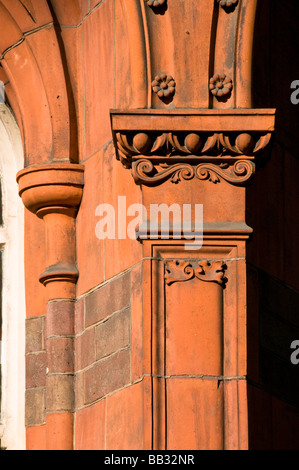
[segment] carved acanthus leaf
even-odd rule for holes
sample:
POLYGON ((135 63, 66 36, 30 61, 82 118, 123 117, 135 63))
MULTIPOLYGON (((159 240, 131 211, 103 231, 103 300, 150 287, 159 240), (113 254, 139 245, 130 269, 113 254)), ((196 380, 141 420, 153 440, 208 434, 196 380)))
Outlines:
POLYGON ((170 285, 175 282, 183 282, 188 280, 194 277, 194 270, 191 265, 190 263, 176 260, 177 261, 169 261, 166 263, 165 270, 165 275, 166 285, 170 285))
POLYGON ((225 274, 226 265, 221 261, 212 261, 214 262, 206 261, 202 261, 198 263, 199 267, 194 270, 195 276, 199 279, 203 281, 210 282, 216 282, 222 285, 225 281, 224 272, 225 274))

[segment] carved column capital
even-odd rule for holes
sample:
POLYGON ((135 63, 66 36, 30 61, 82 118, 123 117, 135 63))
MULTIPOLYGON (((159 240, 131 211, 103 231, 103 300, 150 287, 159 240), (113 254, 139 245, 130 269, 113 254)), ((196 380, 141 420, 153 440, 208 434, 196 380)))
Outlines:
POLYGON ((46 235, 46 270, 40 277, 39 281, 49 289, 49 299, 58 298, 70 298, 74 296, 78 273, 76 265, 75 220, 78 208, 82 198, 84 179, 84 169, 82 165, 61 163, 28 168, 18 173, 17 180, 19 187, 19 194, 26 208, 44 220, 46 235))
POLYGON ((84 169, 83 165, 64 163, 53 164, 30 167, 20 171, 17 175, 17 181, 19 185, 19 194, 26 208, 32 212, 42 217, 54 207, 60 206, 66 210, 72 209, 76 211, 81 202, 83 187, 83 177, 84 169))
POLYGON ((228 110, 224 109, 212 110, 173 110, 169 111, 159 110, 133 110, 128 112, 115 110, 111 112, 112 130, 117 159, 127 168, 131 169, 133 177, 136 183, 152 186, 162 183, 170 178, 174 184, 183 179, 188 180, 195 178, 199 180, 208 180, 214 183, 218 183, 223 180, 235 185, 243 185, 249 181, 255 172, 255 161, 268 144, 274 131, 275 111, 271 109, 238 109, 228 110))

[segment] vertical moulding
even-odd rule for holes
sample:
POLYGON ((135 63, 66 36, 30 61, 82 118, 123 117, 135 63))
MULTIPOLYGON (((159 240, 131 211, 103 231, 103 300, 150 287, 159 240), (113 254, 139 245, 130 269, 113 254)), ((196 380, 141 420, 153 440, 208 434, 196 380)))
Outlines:
POLYGON ((252 105, 252 60, 253 46, 257 0, 247 0, 246 2, 242 1, 240 5, 238 32, 238 39, 236 47, 236 75, 235 80, 237 85, 235 93, 236 101, 235 106, 239 108, 250 108, 252 105))
POLYGON ((151 251, 152 262, 151 277, 151 312, 147 311, 151 318, 151 355, 153 450, 176 449, 233 450, 247 448, 246 379, 246 294, 244 263, 246 234, 231 234, 222 238, 218 236, 211 240, 207 239, 200 250, 185 251, 183 245, 177 245, 174 241, 155 245, 148 241, 144 242, 147 254, 151 251), (231 238, 229 244, 225 238, 231 238))
POLYGON ((217 259, 209 262, 205 251, 186 252, 182 246, 172 244, 167 246, 152 246, 152 311, 151 316, 152 328, 152 368, 151 372, 153 387, 152 403, 153 417, 153 446, 154 450, 177 449, 203 449, 220 450, 224 448, 223 433, 224 402, 223 387, 218 385, 223 379, 224 338, 223 322, 224 297, 226 266, 223 260, 223 254, 231 250, 220 249, 210 256, 217 259), (177 426, 182 427, 182 432, 177 432, 177 426))
POLYGON ((210 78, 215 80, 214 84, 215 86, 212 91, 213 101, 213 108, 217 109, 226 108, 231 108, 235 106, 235 90, 236 86, 235 75, 235 69, 237 68, 236 51, 238 40, 239 12, 240 2, 236 1, 227 2, 218 0, 217 25, 215 37, 213 65, 213 73, 210 78))
POLYGON ((144 26, 144 7, 140 0, 119 0, 123 11, 127 27, 129 51, 130 51, 130 67, 132 87, 132 94, 130 104, 131 107, 142 108, 148 106, 148 91, 147 86, 148 78, 147 49, 146 32, 144 26))

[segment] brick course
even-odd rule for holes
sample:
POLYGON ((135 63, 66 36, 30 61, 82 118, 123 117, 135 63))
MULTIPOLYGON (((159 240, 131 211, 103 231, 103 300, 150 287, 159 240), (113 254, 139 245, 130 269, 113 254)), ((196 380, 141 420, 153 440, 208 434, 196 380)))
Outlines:
POLYGON ((36 388, 41 387, 46 385, 46 372, 47 356, 45 352, 38 353, 33 353, 26 356, 26 388, 36 388))
POLYGON ((85 328, 100 321, 116 312, 121 310, 128 306, 130 302, 130 271, 108 282, 90 294, 85 297, 85 328))
POLYGON ((25 424, 27 427, 32 426, 36 426, 41 425, 45 423, 45 388, 26 390, 26 405, 25 424))
POLYGON ((38 317, 33 317, 26 319, 26 347, 25 352, 26 380, 25 403, 25 424, 27 427, 40 425, 45 423, 45 397, 46 377, 47 357, 45 349, 45 316, 38 317))
POLYGON ((104 357, 130 345, 130 309, 126 307, 126 309, 113 315, 107 320, 95 327, 95 337, 96 361, 104 357))
POLYGON ((26 353, 37 352, 44 350, 44 329, 45 317, 44 316, 40 317, 34 317, 26 319, 26 353))
POLYGON ((128 349, 118 352, 109 357, 98 362, 85 372, 84 376, 85 398, 85 404, 89 404, 118 389, 121 388, 130 383, 130 351, 128 349))
POLYGON ((65 337, 54 337, 47 339, 48 365, 48 373, 68 373, 73 372, 74 368, 74 359, 73 342, 73 338, 65 337))
POLYGON ((73 379, 73 375, 54 375, 47 377, 47 393, 46 398, 47 408, 47 412, 68 411, 73 411, 74 407, 74 400, 73 379))
POLYGON ((49 302, 47 308, 46 331, 47 338, 53 335, 58 336, 74 335, 74 302, 66 301, 55 301, 53 302, 49 302))

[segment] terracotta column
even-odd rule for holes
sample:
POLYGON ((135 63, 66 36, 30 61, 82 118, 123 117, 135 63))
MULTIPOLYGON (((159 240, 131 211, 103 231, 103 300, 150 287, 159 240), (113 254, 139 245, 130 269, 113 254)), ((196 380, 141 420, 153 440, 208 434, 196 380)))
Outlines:
POLYGON ((71 450, 73 446, 73 410, 74 406, 73 365, 73 328, 74 302, 78 272, 76 265, 76 214, 81 201, 83 188, 83 166, 74 164, 52 164, 48 165, 28 168, 18 173, 19 193, 26 208, 45 221, 46 251, 45 255, 46 261, 45 271, 40 275, 40 281, 47 289, 46 341, 47 363, 46 394, 46 408, 47 450, 71 450))

